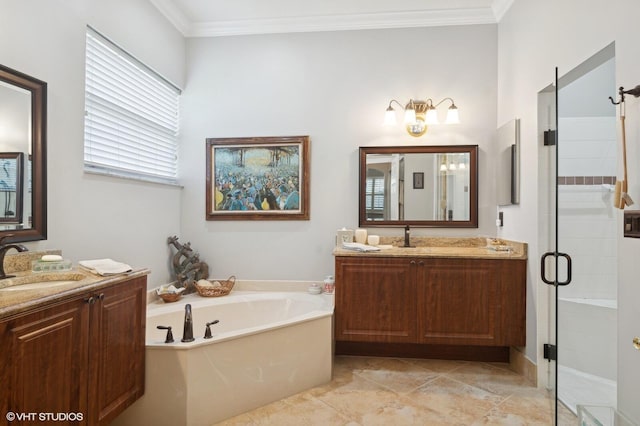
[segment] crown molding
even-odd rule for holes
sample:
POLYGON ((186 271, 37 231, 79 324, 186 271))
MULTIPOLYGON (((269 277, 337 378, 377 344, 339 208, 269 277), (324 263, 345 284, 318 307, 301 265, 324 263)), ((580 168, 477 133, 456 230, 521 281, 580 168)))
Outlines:
POLYGON ((512 5, 515 0, 494 0, 491 7, 493 11, 496 23, 501 21, 501 20, 512 5))
POLYGON ((494 0, 490 8, 425 10, 398 12, 355 14, 345 14, 264 19, 235 20, 202 22, 192 22, 176 4, 174 0, 149 0, 169 21, 184 37, 214 37, 246 35, 301 32, 311 32, 419 27, 485 24, 494 24, 500 21, 515 0, 494 0))
POLYGON ((480 9, 420 11, 342 15, 330 15, 307 17, 227 21, 200 23, 196 23, 191 26, 189 31, 182 33, 187 37, 212 37, 299 32, 311 32, 353 30, 420 27, 456 25, 487 24, 496 23, 492 10, 488 8, 480 9))
POLYGON ((181 33, 185 36, 190 30, 192 24, 179 7, 178 8, 173 0, 149 0, 169 21, 181 33))

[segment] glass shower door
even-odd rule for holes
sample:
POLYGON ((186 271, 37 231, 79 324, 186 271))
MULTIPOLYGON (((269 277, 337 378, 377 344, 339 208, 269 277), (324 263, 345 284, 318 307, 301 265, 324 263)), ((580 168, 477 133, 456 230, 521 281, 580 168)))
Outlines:
POLYGON ((549 380, 555 399, 555 425, 574 425, 579 407, 599 405, 615 408, 616 352, 617 235, 619 216, 613 205, 617 166, 616 112, 608 97, 615 94, 614 46, 611 44, 559 78, 557 69, 552 90, 548 90, 549 128, 542 153, 548 167, 541 177, 546 180, 546 198, 548 217, 546 251, 541 260, 541 279, 548 287, 550 340, 545 347, 550 369, 549 380), (577 267, 572 272, 572 263, 577 267))
POLYGON ((550 287, 549 307, 549 342, 544 345, 544 357, 549 361, 549 386, 553 395, 554 405, 554 425, 560 425, 559 421, 558 378, 558 366, 557 357, 559 341, 558 336, 558 301, 559 289, 571 283, 572 260, 569 255, 561 251, 559 235, 558 180, 559 161, 558 96, 558 71, 556 67, 554 83, 550 91, 551 96, 546 103, 546 107, 549 112, 548 125, 548 130, 544 131, 543 138, 545 149, 543 153, 547 165, 545 169, 547 173, 541 177, 547 180, 547 195, 543 202, 547 205, 548 223, 546 239, 548 251, 541 256, 541 280, 550 287))

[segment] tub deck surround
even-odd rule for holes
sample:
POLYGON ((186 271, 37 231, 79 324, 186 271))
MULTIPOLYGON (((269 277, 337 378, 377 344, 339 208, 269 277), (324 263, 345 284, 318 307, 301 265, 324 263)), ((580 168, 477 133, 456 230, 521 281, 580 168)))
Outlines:
POLYGON ((185 295, 179 302, 167 303, 156 301, 147 304, 147 330, 145 395, 114 421, 112 426, 149 424, 166 425, 210 425, 250 410, 329 382, 331 378, 333 357, 332 342, 333 299, 331 295, 311 295, 306 292, 309 283, 292 283, 264 282, 262 287, 270 291, 256 291, 260 287, 257 282, 243 283, 253 291, 238 290, 244 286, 241 281, 229 295, 220 297, 202 297, 196 294, 185 295), (187 303, 192 305, 195 342, 180 343, 183 330, 184 308, 187 303), (156 330, 157 325, 171 325, 175 343, 163 344, 167 330, 156 330), (211 327, 212 339, 204 339, 205 323, 217 319, 221 322, 211 327), (279 287, 297 288, 302 291, 273 291, 279 287))
POLYGON ((305 292, 251 291, 241 291, 235 290, 227 296, 217 297, 202 297, 195 293, 184 296, 177 302, 166 303, 159 299, 147 305, 147 319, 148 323, 146 343, 148 347, 176 350, 187 350, 201 346, 288 326, 292 321, 301 322, 332 316, 334 307, 332 295, 311 295, 305 292), (183 330, 185 304, 191 304, 193 315, 193 326, 195 341, 186 343, 180 341, 183 330), (164 343, 166 331, 156 329, 158 325, 171 326, 175 341, 170 344, 164 343), (211 326, 212 335, 211 339, 204 339, 205 324, 219 319, 220 323, 211 326), (241 318, 235 313, 241 310, 244 314, 241 318))
POLYGON ((417 257, 464 258, 493 259, 527 259, 527 243, 505 240, 501 240, 500 248, 509 246, 509 250, 496 250, 487 246, 487 237, 452 238, 412 237, 411 242, 412 247, 404 248, 404 237, 381 237, 379 246, 392 246, 392 247, 370 252, 360 252, 336 247, 333 252, 333 256, 356 256, 389 257, 417 257))
POLYGON ((16 277, 0 280, 0 319, 19 314, 42 305, 72 298, 80 294, 108 287, 119 282, 147 275, 151 272, 145 268, 136 269, 129 273, 104 277, 93 274, 87 271, 75 268, 70 271, 60 272, 31 272, 31 261, 39 259, 45 254, 61 254, 60 250, 27 252, 8 255, 5 258, 5 271, 16 277), (2 291, 3 288, 19 284, 30 277, 36 277, 42 281, 54 281, 71 275, 81 275, 82 279, 74 279, 63 285, 54 285, 42 289, 2 291))

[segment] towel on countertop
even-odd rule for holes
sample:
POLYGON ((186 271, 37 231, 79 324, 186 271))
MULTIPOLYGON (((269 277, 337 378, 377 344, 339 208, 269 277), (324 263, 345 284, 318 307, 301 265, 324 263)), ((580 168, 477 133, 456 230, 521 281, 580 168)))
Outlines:
POLYGON ((84 268, 85 268, 91 272, 102 276, 118 274, 128 272, 129 272, 133 269, 128 264, 117 262, 111 259, 96 259, 94 260, 85 260, 79 261, 79 265, 84 268))
POLYGON ((357 251, 364 252, 380 251, 380 248, 374 246, 362 244, 360 243, 353 243, 343 242, 342 246, 343 248, 344 249, 357 251))

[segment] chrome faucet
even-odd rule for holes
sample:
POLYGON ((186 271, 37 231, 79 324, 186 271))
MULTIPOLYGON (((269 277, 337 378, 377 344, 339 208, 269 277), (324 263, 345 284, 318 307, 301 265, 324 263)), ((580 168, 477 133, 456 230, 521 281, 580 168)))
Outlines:
POLYGON ((4 261, 6 253, 9 249, 14 248, 19 252, 24 252, 29 250, 23 245, 12 243, 4 243, 4 240, 13 236, 13 234, 8 234, 0 238, 0 280, 2 279, 14 277, 14 275, 6 275, 4 268, 4 261))
POLYGON ((183 337, 180 342, 191 342, 195 340, 193 336, 193 326, 192 311, 191 304, 185 304, 185 313, 183 333, 183 337))

